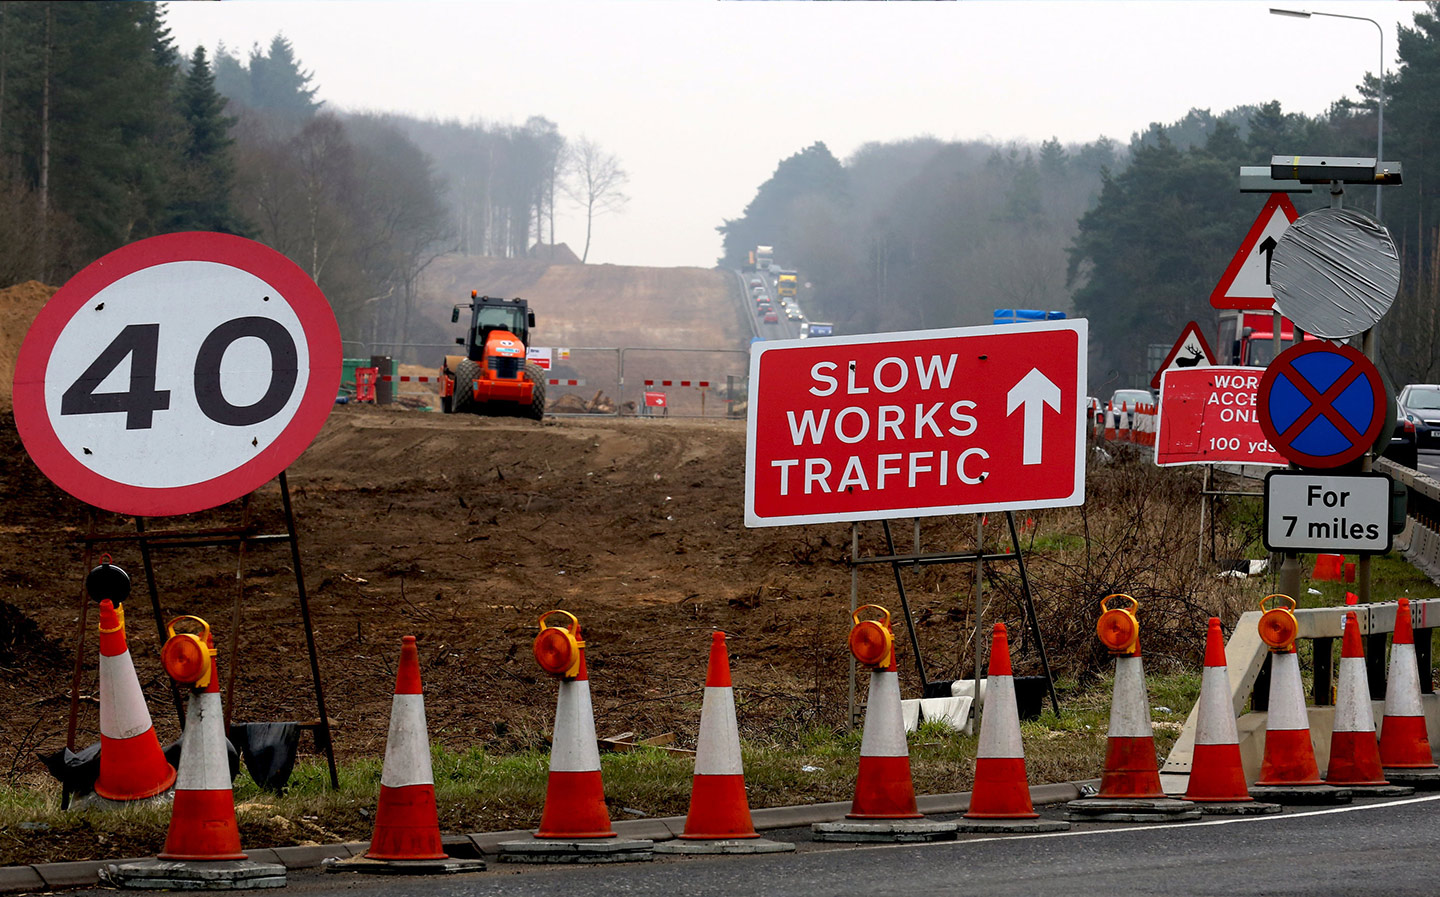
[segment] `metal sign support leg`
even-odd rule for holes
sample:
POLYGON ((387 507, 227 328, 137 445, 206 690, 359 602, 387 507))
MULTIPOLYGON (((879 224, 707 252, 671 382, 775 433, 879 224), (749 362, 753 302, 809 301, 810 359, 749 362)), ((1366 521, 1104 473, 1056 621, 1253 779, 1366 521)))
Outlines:
POLYGON ((279 476, 284 512, 290 543, 296 583, 304 626, 307 646, 319 713, 319 724, 317 734, 323 733, 324 749, 326 755, 332 788, 338 789, 338 776, 334 756, 330 722, 326 710, 318 662, 318 656, 303 577, 299 544, 286 473, 282 471, 279 476))

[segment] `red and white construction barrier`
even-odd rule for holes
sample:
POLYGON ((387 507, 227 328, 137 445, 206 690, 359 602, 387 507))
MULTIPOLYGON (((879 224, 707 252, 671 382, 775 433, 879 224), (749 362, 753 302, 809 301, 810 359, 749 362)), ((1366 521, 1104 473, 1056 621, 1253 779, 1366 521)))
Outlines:
POLYGON ((648 389, 655 387, 692 387, 706 389, 716 385, 716 381, 706 380, 652 380, 648 379, 643 381, 644 386, 648 389))

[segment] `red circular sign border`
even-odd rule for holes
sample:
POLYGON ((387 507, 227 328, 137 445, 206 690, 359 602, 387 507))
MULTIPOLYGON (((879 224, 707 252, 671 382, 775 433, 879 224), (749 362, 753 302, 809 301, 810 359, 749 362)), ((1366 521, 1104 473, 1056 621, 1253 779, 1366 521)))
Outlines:
POLYGON ((1279 433, 1275 431, 1267 410, 1258 414, 1261 430, 1274 448, 1281 456, 1302 467, 1330 469, 1345 465, 1365 455, 1375 443, 1385 425, 1388 394, 1378 368, 1360 351, 1349 345, 1337 345, 1324 340, 1302 342, 1285 350, 1266 367, 1257 389, 1257 406, 1263 403, 1268 408, 1268 397, 1276 379, 1284 372, 1293 378, 1301 375, 1293 367, 1294 359, 1316 352, 1328 352, 1342 355, 1360 369, 1361 375, 1369 384, 1376 401, 1371 423, 1351 449, 1337 455, 1315 456, 1297 450, 1290 446, 1282 447, 1279 433))
POLYGON ((339 329, 327 300, 308 275, 286 256, 258 242, 231 235, 206 232, 181 232, 148 238, 112 251, 77 273, 45 304, 26 334, 17 359, 13 397, 15 424, 30 456, 45 475, 76 499, 112 512, 142 516, 168 516, 204 511, 245 495, 277 476, 307 448, 332 410, 340 380, 342 353, 339 329), (158 488, 135 486, 108 479, 78 462, 61 443, 50 422, 44 399, 44 374, 56 341, 75 314, 101 290, 138 270, 181 261, 213 262, 246 271, 274 287, 295 312, 306 337, 310 375, 299 407, 278 437, 255 457, 224 474, 192 485, 158 488))

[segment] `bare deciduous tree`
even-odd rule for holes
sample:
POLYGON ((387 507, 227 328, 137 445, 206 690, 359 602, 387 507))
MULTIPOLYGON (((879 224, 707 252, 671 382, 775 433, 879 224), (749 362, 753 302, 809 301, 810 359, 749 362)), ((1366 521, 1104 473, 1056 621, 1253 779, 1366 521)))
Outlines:
POLYGON ((599 144, 587 137, 581 136, 574 144, 570 152, 568 177, 562 183, 562 191, 569 199, 586 210, 586 240, 581 259, 583 264, 588 258, 594 217, 621 210, 630 198, 622 191, 629 178, 617 156, 603 149, 599 144))

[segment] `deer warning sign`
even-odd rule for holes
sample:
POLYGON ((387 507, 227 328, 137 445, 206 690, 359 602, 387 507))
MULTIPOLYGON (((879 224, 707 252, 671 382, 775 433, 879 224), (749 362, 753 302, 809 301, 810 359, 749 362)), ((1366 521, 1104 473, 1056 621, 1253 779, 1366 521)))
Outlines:
POLYGON ((1191 320, 1187 325, 1153 377, 1150 384, 1152 389, 1160 389, 1162 374, 1168 370, 1214 366, 1216 360, 1197 323, 1191 320))

